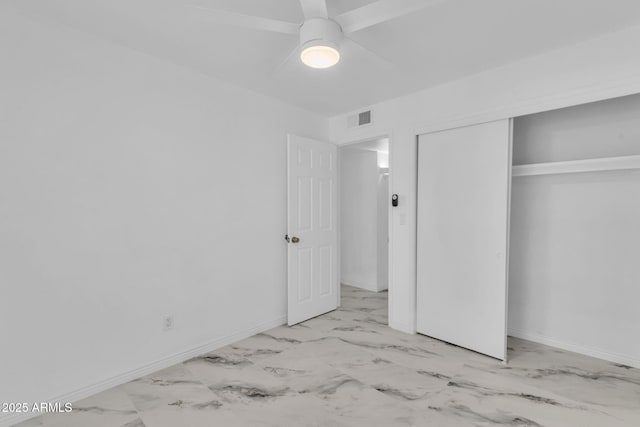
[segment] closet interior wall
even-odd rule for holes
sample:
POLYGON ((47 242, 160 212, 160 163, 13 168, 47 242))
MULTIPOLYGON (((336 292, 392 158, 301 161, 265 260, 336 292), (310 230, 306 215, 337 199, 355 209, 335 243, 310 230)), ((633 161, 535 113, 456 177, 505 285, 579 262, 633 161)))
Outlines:
POLYGON ((513 170, 511 209, 508 327, 510 335, 548 344, 640 368, 640 341, 637 336, 640 314, 638 303, 640 297, 640 161, 640 94, 516 118, 514 123, 513 170), (627 165, 621 168, 608 165, 627 165))

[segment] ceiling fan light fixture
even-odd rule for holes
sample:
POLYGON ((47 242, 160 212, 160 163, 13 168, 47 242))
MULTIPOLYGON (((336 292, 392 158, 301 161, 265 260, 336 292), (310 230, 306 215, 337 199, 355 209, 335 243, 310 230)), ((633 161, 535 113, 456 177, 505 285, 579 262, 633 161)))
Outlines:
POLYGON ((324 18, 313 18, 305 21, 300 28, 300 43, 301 49, 300 58, 303 63, 311 68, 322 69, 329 68, 337 64, 340 59, 339 45, 343 38, 343 34, 339 25, 334 21, 324 18))
POLYGON ((333 43, 326 41, 314 41, 303 46, 300 56, 302 62, 306 65, 312 68, 321 69, 329 68, 337 64, 340 59, 340 54, 337 46, 333 43))

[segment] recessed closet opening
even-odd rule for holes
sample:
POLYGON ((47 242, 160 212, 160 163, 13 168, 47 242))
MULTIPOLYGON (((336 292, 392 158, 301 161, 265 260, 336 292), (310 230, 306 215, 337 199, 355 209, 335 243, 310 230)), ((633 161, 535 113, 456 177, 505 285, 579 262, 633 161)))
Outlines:
POLYGON ((640 367, 640 340, 634 339, 640 320, 640 188, 640 94, 421 135, 418 140, 417 332, 506 361, 509 357, 506 336, 512 336, 596 357, 623 365, 640 367))
POLYGON ((520 117, 514 119, 513 134, 508 314, 508 331, 510 335, 629 365, 640 366, 640 341, 632 338, 640 324, 640 312, 637 308, 640 300, 640 176, 640 94, 520 117))

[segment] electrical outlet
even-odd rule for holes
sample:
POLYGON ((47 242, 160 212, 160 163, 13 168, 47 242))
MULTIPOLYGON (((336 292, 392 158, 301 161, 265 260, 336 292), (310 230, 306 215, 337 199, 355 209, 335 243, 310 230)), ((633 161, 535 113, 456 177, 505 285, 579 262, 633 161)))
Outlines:
POLYGON ((172 330, 174 325, 174 321, 173 316, 169 316, 171 315, 167 316, 164 316, 162 320, 163 329, 165 332, 168 331, 172 330))

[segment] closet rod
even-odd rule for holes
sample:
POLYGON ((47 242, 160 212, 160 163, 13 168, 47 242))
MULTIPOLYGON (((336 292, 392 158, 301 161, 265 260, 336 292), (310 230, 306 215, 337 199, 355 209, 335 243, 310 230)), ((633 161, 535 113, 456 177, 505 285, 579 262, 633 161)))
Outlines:
POLYGON ((632 155, 630 156, 601 158, 580 160, 553 162, 532 164, 516 165, 512 167, 512 177, 542 175, 576 173, 588 172, 624 170, 640 169, 640 155, 632 155))

